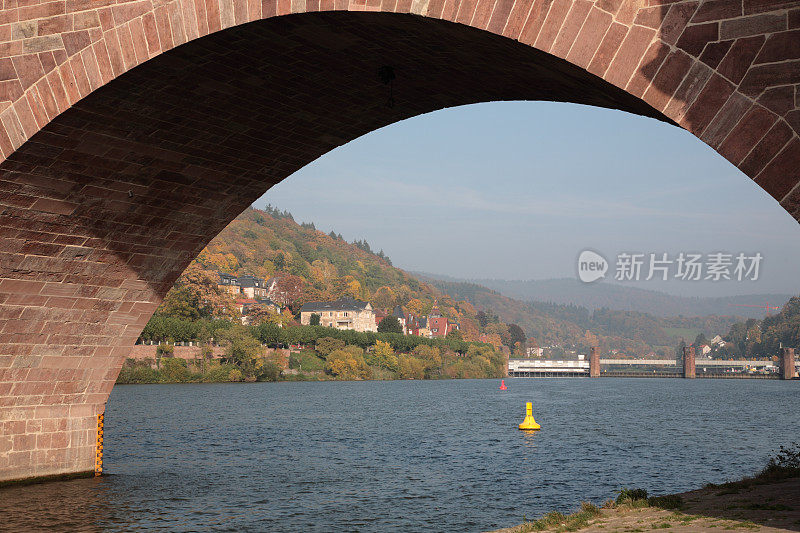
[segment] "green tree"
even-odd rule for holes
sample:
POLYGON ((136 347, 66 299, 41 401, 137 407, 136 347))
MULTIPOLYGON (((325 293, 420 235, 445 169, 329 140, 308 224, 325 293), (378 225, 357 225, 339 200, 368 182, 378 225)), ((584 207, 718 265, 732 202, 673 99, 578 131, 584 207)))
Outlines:
POLYGON ((256 361, 262 354, 262 348, 260 343, 250 332, 247 328, 237 325, 224 332, 221 339, 225 345, 225 362, 239 367, 246 376, 252 376, 254 373, 256 361))
POLYGON ((683 364, 684 353, 684 349, 687 345, 684 339, 681 339, 675 351, 676 358, 676 362, 679 366, 683 364))
POLYGON ((378 325, 377 329, 379 333, 403 333, 403 329, 397 317, 389 315, 382 319, 378 325))
POLYGON ((315 349, 323 358, 327 358, 333 351, 343 349, 345 346, 345 342, 341 340, 335 338, 329 337, 324 337, 317 340, 316 343, 315 349))
POLYGON ((180 358, 170 357, 163 360, 163 369, 161 369, 161 381, 173 383, 177 382, 179 383, 189 381, 190 375, 186 360, 180 358))
POLYGON ((508 324, 508 327, 506 335, 501 335, 504 344, 509 347, 513 349, 517 342, 524 344, 526 340, 525 334, 520 326, 512 323, 513 324, 508 324))
POLYGON ((477 312, 476 317, 478 321, 481 328, 484 328, 488 325, 489 321, 489 317, 483 310, 477 312))
POLYGON ((201 370, 202 374, 206 374, 206 368, 207 362, 213 359, 214 353, 213 348, 209 344, 205 344, 201 349, 200 353, 201 359, 201 370))
POLYGON ((261 361, 256 367, 255 376, 257 381, 271 381, 273 382, 278 380, 281 374, 281 369, 277 364, 271 361, 261 361))
POLYGON ((283 253, 279 253, 274 259, 273 261, 276 271, 283 271, 286 267, 286 261, 284 256, 283 253))
POLYGON ((463 335, 461 331, 457 329, 453 329, 447 333, 446 338, 452 340, 463 341, 463 335))
POLYGON ((310 325, 313 326, 319 326, 320 324, 320 319, 321 319, 320 315, 316 313, 312 313, 310 317, 310 325))

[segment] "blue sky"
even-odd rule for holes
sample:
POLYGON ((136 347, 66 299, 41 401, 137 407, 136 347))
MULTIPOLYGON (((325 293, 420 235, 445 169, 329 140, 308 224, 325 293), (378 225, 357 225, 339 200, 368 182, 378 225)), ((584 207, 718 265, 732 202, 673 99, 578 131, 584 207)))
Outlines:
POLYGON ((504 102, 472 105, 439 111, 394 124, 355 140, 318 159, 268 191, 255 205, 270 203, 291 211, 297 221, 313 221, 319 230, 340 232, 348 240, 366 238, 374 248, 382 248, 400 268, 471 278, 538 279, 573 277, 577 255, 586 247, 600 252, 612 262, 620 251, 639 252, 761 253, 764 257, 759 282, 701 283, 641 281, 634 286, 680 294, 721 295, 763 292, 800 292, 796 274, 800 263, 800 226, 770 197, 741 172, 699 140, 680 128, 622 112, 572 104, 536 102, 504 102))

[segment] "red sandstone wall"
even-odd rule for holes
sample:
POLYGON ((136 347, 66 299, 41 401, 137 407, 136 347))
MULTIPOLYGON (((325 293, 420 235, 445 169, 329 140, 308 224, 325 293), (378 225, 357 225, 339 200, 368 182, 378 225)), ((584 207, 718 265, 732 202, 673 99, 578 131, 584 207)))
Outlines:
POLYGON ((800 8, 796 0, 498 0, 254 0, 162 1, 68 0, 20 2, 9 0, 0 12, 0 68, 3 109, 0 115, 0 151, 5 158, 60 113, 102 85, 143 62, 181 44, 228 27, 278 15, 329 10, 406 12, 453 21, 500 34, 561 57, 640 97, 713 146, 780 200, 793 190, 797 176, 791 164, 800 154, 799 62, 800 8))
POLYGON ((600 355, 598 347, 592 347, 590 350, 590 377, 600 377, 600 355))
POLYGON ((694 347, 689 346, 683 349, 684 361, 683 359, 684 378, 691 379, 696 378, 696 368, 695 351, 694 347))
MULTIPOLYGON (((155 360, 156 355, 157 345, 150 345, 138 344, 133 347, 127 357, 139 360, 155 360)), ((175 345, 172 356, 190 361, 196 360, 200 358, 202 353, 202 347, 198 346, 185 346, 175 345)), ((272 357, 277 356, 276 360, 278 360, 288 364, 288 359, 290 355, 290 350, 286 349, 279 349, 265 348, 263 353, 265 357, 272 357)), ((213 358, 217 359, 223 357, 225 353, 225 348, 220 346, 213 346, 213 358)))
POLYGON ((795 352, 793 348, 783 348, 780 360, 780 371, 782 379, 793 379, 796 371, 795 366, 795 352))
MULTIPOLYGON (((150 359, 155 359, 156 355, 157 345, 146 345, 140 344, 133 347, 128 357, 139 360, 150 359)), ((189 360, 200 359, 203 349, 199 346, 174 346, 174 350, 173 357, 189 360)), ((225 351, 224 347, 216 346, 213 349, 213 357, 218 358, 222 357, 225 351)))

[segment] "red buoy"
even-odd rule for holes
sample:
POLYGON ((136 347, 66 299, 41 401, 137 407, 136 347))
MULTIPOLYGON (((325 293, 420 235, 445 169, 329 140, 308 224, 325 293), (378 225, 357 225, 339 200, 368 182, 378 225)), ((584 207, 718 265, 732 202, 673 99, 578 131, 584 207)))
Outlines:
POLYGON ((501 383, 500 390, 507 390, 507 386, 505 385, 504 380, 501 380, 501 383))

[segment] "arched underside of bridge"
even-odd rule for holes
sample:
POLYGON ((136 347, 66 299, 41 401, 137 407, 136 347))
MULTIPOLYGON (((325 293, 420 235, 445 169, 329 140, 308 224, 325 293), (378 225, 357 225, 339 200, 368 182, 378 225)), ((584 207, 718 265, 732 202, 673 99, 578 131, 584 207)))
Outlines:
POLYGON ((269 187, 338 145, 398 120, 450 106, 497 100, 554 100, 614 108, 681 125, 711 145, 778 199, 797 218, 800 214, 792 192, 799 179, 800 147, 796 104, 798 3, 709 0, 706 11, 693 0, 649 7, 637 1, 540 0, 402 3, 331 6, 339 11, 272 16, 322 8, 312 0, 298 3, 214 0, 161 3, 69 0, 14 10, 8 46, 0 41, 0 96, 6 100, 0 121, 0 347, 0 481, 92 470, 94 463, 96 422, 130 347, 174 280, 210 239, 269 187), (393 107, 386 105, 391 90, 377 75, 384 65, 394 70, 393 107), (364 8, 405 13, 363 12, 364 8))

